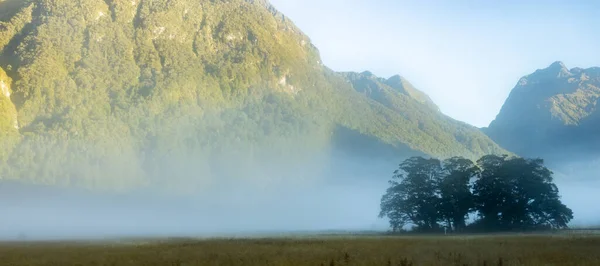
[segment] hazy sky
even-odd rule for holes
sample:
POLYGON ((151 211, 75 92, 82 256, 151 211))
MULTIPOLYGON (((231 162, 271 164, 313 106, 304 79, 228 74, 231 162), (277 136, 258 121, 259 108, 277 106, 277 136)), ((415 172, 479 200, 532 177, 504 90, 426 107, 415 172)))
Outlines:
POLYGON ((312 40, 320 50, 324 63, 336 71, 369 71, 386 78, 395 74, 401 74, 417 87, 429 94, 445 113, 457 119, 479 126, 486 126, 494 119, 510 91, 516 84, 519 78, 540 68, 545 68, 555 61, 562 61, 570 68, 600 66, 600 1, 517 0, 489 1, 464 0, 442 1, 362 0, 271 0, 272 4, 294 21, 312 40))

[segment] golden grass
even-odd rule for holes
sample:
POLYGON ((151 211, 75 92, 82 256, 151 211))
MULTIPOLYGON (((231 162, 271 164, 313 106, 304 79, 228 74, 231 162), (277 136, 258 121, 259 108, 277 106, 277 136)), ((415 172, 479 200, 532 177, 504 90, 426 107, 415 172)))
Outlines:
POLYGON ((57 243, 8 243, 0 244, 0 265, 145 265, 149 266, 158 265, 178 266, 183 265, 270 265, 276 266, 299 265, 339 265, 392 265, 396 266, 419 265, 487 265, 491 266, 526 265, 600 265, 600 236, 487 236, 455 237, 381 237, 330 237, 286 239, 183 240, 123 243, 112 242, 82 243, 67 242, 57 243))

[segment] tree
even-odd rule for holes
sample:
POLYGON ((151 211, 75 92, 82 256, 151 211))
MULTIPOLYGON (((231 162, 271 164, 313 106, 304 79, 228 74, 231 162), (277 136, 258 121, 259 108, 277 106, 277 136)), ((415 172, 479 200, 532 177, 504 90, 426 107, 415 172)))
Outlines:
POLYGON ((561 202, 557 187, 553 182, 552 172, 543 165, 543 159, 509 158, 505 156, 488 155, 477 161, 482 170, 474 185, 474 193, 477 211, 481 217, 481 224, 488 230, 524 230, 549 227, 554 228, 565 228, 573 216, 573 212, 561 202))
POLYGON ((486 155, 477 161, 477 163, 482 170, 473 186, 473 192, 476 209, 479 213, 480 219, 477 224, 481 224, 485 228, 498 228, 499 226, 500 215, 503 209, 507 209, 504 205, 508 197, 508 184, 506 183, 506 179, 503 175, 502 169, 506 156, 486 155))
POLYGON ((454 157, 443 161, 444 176, 440 184, 440 191, 441 195, 440 210, 441 215, 449 226, 456 231, 460 231, 466 227, 465 220, 470 212, 474 207, 474 200, 471 191, 470 181, 479 173, 479 169, 471 160, 460 157, 454 157))
POLYGON ((392 228, 396 231, 408 224, 414 224, 419 231, 434 231, 439 228, 439 223, 444 222, 455 230, 460 231, 467 227, 466 219, 470 213, 477 212, 479 218, 472 226, 488 231, 521 230, 530 230, 542 228, 565 228, 573 217, 573 212, 561 202, 558 189, 553 182, 552 172, 544 166, 542 159, 509 158, 508 156, 486 155, 475 163, 462 157, 454 157, 446 160, 442 163, 437 159, 427 159, 420 157, 412 157, 401 163, 390 182, 390 187, 382 197, 380 217, 388 217, 392 228))
POLYGON ((381 198, 381 208, 380 217, 388 217, 390 220, 390 224, 394 231, 400 229, 404 226, 409 223, 416 225, 418 230, 423 231, 430 231, 438 229, 441 218, 439 214, 440 195, 439 186, 443 172, 443 170, 440 160, 436 159, 426 159, 422 157, 413 157, 404 161, 394 173, 393 179, 390 183, 390 187, 385 195, 381 198))

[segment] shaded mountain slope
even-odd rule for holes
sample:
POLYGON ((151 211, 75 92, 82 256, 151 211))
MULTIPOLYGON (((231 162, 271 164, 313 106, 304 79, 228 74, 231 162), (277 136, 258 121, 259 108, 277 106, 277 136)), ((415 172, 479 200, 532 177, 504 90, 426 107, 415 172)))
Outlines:
POLYGON ((561 62, 556 62, 544 69, 540 69, 533 73, 522 78, 512 91, 497 117, 484 131, 493 139, 504 147, 522 156, 537 157, 541 156, 556 161, 575 161, 596 153, 600 148, 600 140, 597 136, 600 131, 600 112, 599 108, 600 90, 600 68, 595 67, 586 69, 576 68, 569 69, 561 62))

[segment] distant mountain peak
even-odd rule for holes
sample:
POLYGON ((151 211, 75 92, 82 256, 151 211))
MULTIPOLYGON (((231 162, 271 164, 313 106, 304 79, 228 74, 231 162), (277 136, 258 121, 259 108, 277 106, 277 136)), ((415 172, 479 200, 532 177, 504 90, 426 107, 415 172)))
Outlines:
POLYGON ((391 77, 387 80, 387 81, 391 83, 402 82, 403 78, 403 77, 399 75, 395 75, 391 77))
POLYGON ((360 73, 362 75, 369 78, 375 77, 375 75, 370 71, 364 71, 360 73))
POLYGON ((595 138, 600 129, 600 99, 600 68, 583 68, 575 67, 569 70, 562 61, 556 61, 544 69, 539 69, 533 73, 522 78, 511 92, 497 117, 485 131, 491 138, 505 148, 524 156, 543 156, 560 153, 570 147, 575 151, 588 149, 597 149, 600 144, 595 138))
POLYGON ((341 73, 343 76, 354 85, 355 90, 356 90, 379 102, 383 102, 386 97, 384 94, 388 93, 404 95, 415 101, 439 112, 439 107, 435 104, 427 94, 417 89, 405 78, 399 75, 395 75, 387 79, 378 77, 368 70, 360 73, 350 72, 341 73))
POLYGON ((562 61, 556 61, 551 64, 551 65, 544 69, 537 70, 534 74, 535 76, 542 75, 546 78, 562 78, 572 76, 572 74, 570 71, 562 61))
POLYGON ((565 65, 562 61, 556 61, 552 63, 549 67, 550 68, 568 69, 567 68, 565 65))

